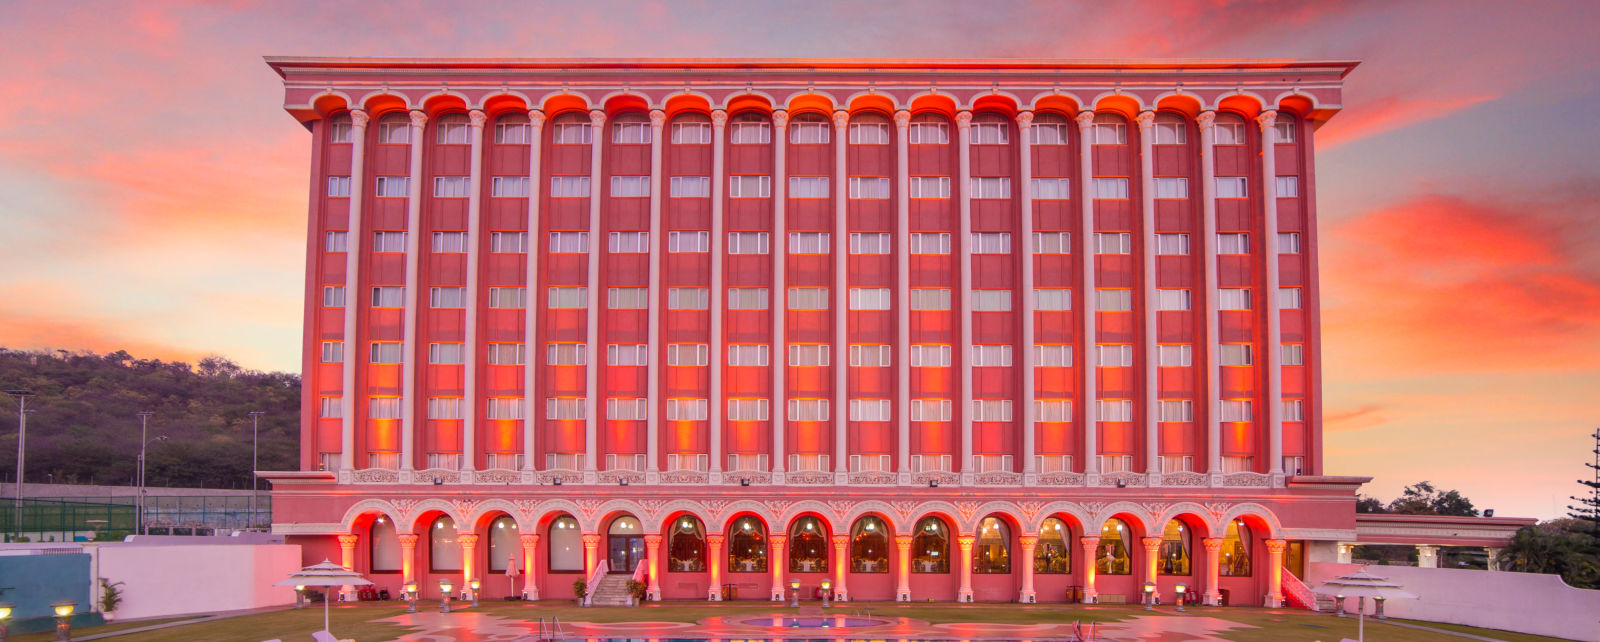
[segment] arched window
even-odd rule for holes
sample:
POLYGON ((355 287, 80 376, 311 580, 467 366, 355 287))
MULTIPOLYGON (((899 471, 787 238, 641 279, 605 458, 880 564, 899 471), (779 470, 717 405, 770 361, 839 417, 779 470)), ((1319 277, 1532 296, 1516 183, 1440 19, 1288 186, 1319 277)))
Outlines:
POLYGON ((790 144, 825 144, 830 142, 830 131, 831 125, 825 116, 814 113, 804 113, 796 116, 790 121, 790 144))
POLYGON ((1032 145, 1064 145, 1069 144, 1069 128, 1070 124, 1067 118, 1059 114, 1053 113, 1036 114, 1032 126, 1032 145))
POLYGON ((881 115, 869 112, 855 115, 850 120, 848 133, 849 137, 848 144, 883 145, 888 145, 890 140, 888 119, 881 115))
POLYGON ((1232 113, 1222 113, 1217 115, 1214 121, 1215 137, 1215 145, 1241 145, 1246 143, 1246 128, 1244 120, 1240 115, 1232 113))
POLYGON ((410 116, 404 112, 393 112, 381 117, 378 122, 378 142, 388 144, 409 144, 410 140, 410 116))
POLYGON ((932 113, 924 113, 913 117, 908 131, 908 144, 916 145, 949 144, 949 127, 948 120, 940 114, 932 113))
POLYGON ((930 516, 918 521, 914 532, 911 552, 912 558, 912 571, 916 573, 949 573, 949 550, 948 527, 940 518, 930 516))
POLYGON ((1288 113, 1279 111, 1274 122, 1277 143, 1295 143, 1297 134, 1296 121, 1295 117, 1288 113))
POLYGON ((1192 575, 1191 550, 1192 532, 1179 519, 1173 519, 1168 522, 1165 528, 1160 546, 1158 567, 1160 575, 1192 575))
POLYGON ((440 516, 434 520, 428 530, 430 555, 429 556, 430 568, 431 572, 445 572, 460 571, 462 567, 462 553, 457 532, 457 527, 453 519, 447 516, 440 516))
POLYGON ((793 522, 788 540, 789 550, 789 573, 806 573, 827 572, 829 538, 821 521, 813 516, 803 516, 793 522))
POLYGON ((570 516, 563 516, 555 519, 551 524, 548 537, 548 567, 551 572, 581 572, 585 571, 583 545, 581 529, 576 519, 570 516))
POLYGON ((488 557, 487 570, 503 573, 508 567, 520 567, 518 562, 520 545, 520 534, 515 520, 509 516, 503 515, 490 524, 488 536, 488 557))
POLYGON ((711 120, 705 115, 691 112, 679 116, 674 119, 671 126, 671 143, 677 145, 703 145, 712 143, 712 129, 711 120))
POLYGON ((333 143, 351 143, 353 139, 351 117, 349 113, 345 112, 329 118, 328 131, 328 142, 333 143))
POLYGON ((705 543, 703 526, 697 518, 685 515, 673 521, 669 538, 669 572, 705 572, 705 543))
POLYGON ((1009 143, 1009 134, 1010 126, 1008 121, 1004 116, 994 113, 980 113, 973 118, 969 134, 971 144, 982 145, 1005 144, 1009 143))
POLYGON ((1248 577, 1252 575, 1250 554, 1252 542, 1252 534, 1250 529, 1241 519, 1229 522, 1219 553, 1221 557, 1219 567, 1219 575, 1230 577, 1248 577))
POLYGON ((1110 113, 1102 113, 1095 116, 1093 129, 1095 145, 1122 145, 1127 144, 1127 122, 1121 115, 1110 113))
POLYGON ((1131 575, 1132 565, 1128 545, 1132 535, 1126 524, 1121 519, 1111 518, 1102 527, 1095 561, 1097 573, 1104 575, 1131 575))
POLYGON ((991 516, 985 518, 980 522, 974 549, 973 572, 983 574, 1005 574, 1010 572, 1010 558, 1009 554, 1010 534, 1005 522, 999 518, 991 516))
POLYGON ((1052 517, 1044 520, 1038 536, 1033 563, 1035 574, 1069 574, 1071 570, 1071 550, 1068 544, 1071 538, 1069 528, 1063 520, 1052 517))
POLYGON ((391 520, 381 515, 374 519, 369 537, 371 566, 370 571, 375 572, 397 572, 402 570, 402 556, 395 526, 391 520))
POLYGON ((649 144, 651 140, 651 130, 648 117, 640 113, 630 113, 617 116, 613 121, 612 144, 649 144))
POLYGON ((552 144, 589 144, 591 140, 591 125, 588 115, 582 112, 571 112, 557 116, 549 125, 552 144))
POLYGON ((532 144, 531 123, 529 118, 526 114, 513 112, 502 116, 495 122, 493 142, 497 144, 532 144))
POLYGON ((734 117, 729 124, 729 139, 731 144, 765 144, 770 143, 770 121, 764 116, 758 113, 748 112, 734 117))
POLYGON ((866 516, 857 520, 852 527, 851 538, 851 571, 857 573, 888 573, 888 529, 882 520, 873 516, 866 516))
POLYGON ((469 120, 467 115, 457 113, 443 116, 438 119, 436 127, 436 143, 441 144, 469 144, 469 120))
POLYGON ((738 519, 731 525, 728 538, 729 572, 741 572, 764 573, 768 571, 767 552, 767 541, 764 524, 756 517, 747 515, 738 519))
POLYGON ((1187 123, 1184 117, 1174 113, 1164 112, 1157 114, 1154 123, 1154 137, 1153 144, 1185 144, 1187 136, 1187 123))

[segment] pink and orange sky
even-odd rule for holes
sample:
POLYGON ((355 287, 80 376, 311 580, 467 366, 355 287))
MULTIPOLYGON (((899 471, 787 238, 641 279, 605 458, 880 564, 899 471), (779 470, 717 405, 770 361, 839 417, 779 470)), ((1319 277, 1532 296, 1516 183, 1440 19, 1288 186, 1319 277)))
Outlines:
POLYGON ((258 369, 298 370, 310 135, 281 110, 282 85, 260 56, 738 57, 1334 58, 1364 61, 1347 80, 1345 110, 1317 133, 1319 213, 1324 234, 1326 447, 1329 473, 1375 476, 1365 492, 1388 499, 1406 484, 1427 478, 1503 515, 1553 517, 1564 512, 1600 417, 1600 120, 1591 115, 1600 98, 1600 3, 1344 2, 995 2, 349 3, 231 2, 227 3, 21 2, 0 3, 0 345, 12 348, 127 350, 141 356, 190 359, 216 352, 258 369))

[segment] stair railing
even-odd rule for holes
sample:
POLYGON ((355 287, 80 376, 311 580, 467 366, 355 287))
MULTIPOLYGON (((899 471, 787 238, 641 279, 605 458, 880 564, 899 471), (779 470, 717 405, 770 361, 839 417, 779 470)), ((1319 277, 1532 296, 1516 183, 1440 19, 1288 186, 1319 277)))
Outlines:
MULTIPOLYGON (((630 579, 631 581, 648 582, 648 559, 644 559, 639 561, 630 579)), ((630 599, 633 593, 629 591, 630 599)))
POLYGON ((587 591, 583 599, 583 605, 588 606, 592 604, 592 599, 598 587, 600 582, 609 572, 608 564, 608 560, 600 560, 594 571, 587 579, 587 591))
POLYGON ((1315 595, 1306 584, 1286 568, 1282 568, 1281 587, 1292 606, 1297 602, 1299 607, 1314 611, 1320 611, 1315 595))

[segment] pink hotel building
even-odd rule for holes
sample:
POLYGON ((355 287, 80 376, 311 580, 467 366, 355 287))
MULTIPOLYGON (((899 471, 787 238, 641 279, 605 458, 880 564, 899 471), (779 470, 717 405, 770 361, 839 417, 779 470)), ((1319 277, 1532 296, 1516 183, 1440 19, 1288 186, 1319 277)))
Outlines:
POLYGON ((647 578, 651 599, 782 599, 792 579, 809 595, 826 579, 838 600, 1136 601, 1148 580, 1169 603, 1180 582, 1198 599, 1256 605, 1293 599, 1304 564, 1355 538, 1354 491, 1364 479, 1323 474, 1314 135, 1340 108, 1342 79, 1356 63, 1307 61, 1101 62, 990 60, 465 60, 268 58, 286 84, 286 110, 311 132, 301 471, 273 473, 276 531, 303 545, 307 560, 338 559, 393 591, 412 579, 436 597, 438 579, 484 578, 483 596, 569 597, 573 579, 647 578))

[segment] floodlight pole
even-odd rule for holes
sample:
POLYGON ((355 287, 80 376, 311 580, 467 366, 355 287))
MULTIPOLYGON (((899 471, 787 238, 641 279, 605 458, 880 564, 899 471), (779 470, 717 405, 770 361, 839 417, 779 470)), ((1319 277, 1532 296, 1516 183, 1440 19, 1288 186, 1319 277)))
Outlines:
POLYGON ((259 469, 258 460, 258 450, 259 418, 265 413, 261 411, 252 411, 248 413, 252 420, 252 464, 250 475, 252 484, 249 505, 249 522, 247 528, 253 529, 256 524, 257 515, 256 511, 257 493, 258 485, 255 471, 259 469))
POLYGON ((3 392, 18 399, 19 407, 19 423, 14 512, 14 523, 16 535, 20 537, 23 523, 22 516, 22 507, 25 453, 26 417, 29 412, 26 407, 27 398, 36 394, 32 391, 24 389, 11 389, 3 392))
POLYGON ((154 413, 150 411, 141 411, 137 413, 141 424, 141 449, 138 457, 137 492, 138 534, 142 535, 146 534, 145 515, 146 508, 145 493, 145 474, 147 439, 147 420, 154 413))

